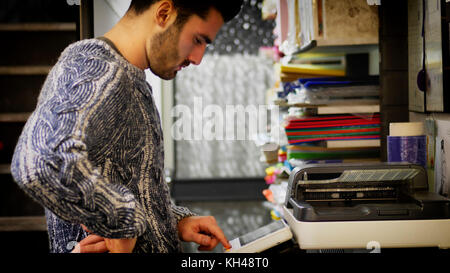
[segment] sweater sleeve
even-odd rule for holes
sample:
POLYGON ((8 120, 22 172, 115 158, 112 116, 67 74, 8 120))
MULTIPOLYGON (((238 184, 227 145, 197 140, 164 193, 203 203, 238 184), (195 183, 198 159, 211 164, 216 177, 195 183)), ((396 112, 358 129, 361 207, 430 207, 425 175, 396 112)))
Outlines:
POLYGON ((98 111, 93 103, 99 96, 96 91, 106 74, 113 78, 121 70, 116 67, 111 67, 94 59, 78 61, 56 65, 48 77, 41 93, 37 107, 26 124, 17 144, 11 166, 12 175, 20 187, 31 197, 63 220, 74 223, 84 224, 93 232, 103 237, 110 238, 130 238, 139 236, 146 230, 146 216, 141 206, 129 189, 119 183, 111 183, 89 159, 83 128, 88 122, 85 118, 89 112, 98 111))
POLYGON ((172 211, 177 221, 178 222, 184 218, 192 216, 197 216, 197 214, 189 210, 188 208, 180 206, 176 206, 172 201, 172 211))

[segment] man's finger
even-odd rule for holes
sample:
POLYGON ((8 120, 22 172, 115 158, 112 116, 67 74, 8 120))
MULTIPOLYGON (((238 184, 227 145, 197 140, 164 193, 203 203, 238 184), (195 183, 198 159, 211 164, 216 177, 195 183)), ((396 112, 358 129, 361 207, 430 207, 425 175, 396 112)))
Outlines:
POLYGON ((218 245, 219 241, 215 237, 211 237, 208 245, 200 245, 198 248, 199 251, 209 251, 213 249, 218 245))
POLYGON ((80 245, 82 246, 85 245, 94 244, 96 243, 104 240, 104 238, 100 236, 93 234, 89 235, 87 237, 80 241, 80 245))
POLYGON ((80 245, 80 253, 103 253, 108 252, 108 247, 107 249, 105 241, 101 241, 96 243, 85 245, 80 245))
POLYGON ((133 238, 111 239, 105 238, 105 242, 106 246, 110 253, 132 253, 133 250, 135 246, 137 239, 133 238))
POLYGON ((228 249, 229 248, 231 248, 231 246, 228 241, 220 227, 216 225, 209 225, 211 226, 206 226, 204 227, 208 233, 212 235, 213 237, 217 238, 218 241, 221 242, 224 247, 228 249))
POLYGON ((202 246, 209 246, 211 242, 211 238, 210 236, 198 233, 194 233, 193 235, 192 233, 192 241, 202 246))
POLYGON ((85 225, 81 224, 82 229, 86 232, 88 233, 92 233, 91 232, 85 225))

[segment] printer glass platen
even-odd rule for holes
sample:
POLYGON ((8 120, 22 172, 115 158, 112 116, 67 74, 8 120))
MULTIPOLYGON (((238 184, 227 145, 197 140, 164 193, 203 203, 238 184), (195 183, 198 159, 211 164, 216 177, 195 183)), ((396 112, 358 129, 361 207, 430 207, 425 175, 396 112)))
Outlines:
POLYGON ((384 220, 430 218, 444 218, 449 217, 450 204, 448 199, 441 197, 434 193, 428 192, 428 186, 426 172, 418 167, 391 166, 381 165, 376 168, 368 169, 345 166, 340 168, 326 167, 306 168, 292 175, 290 188, 293 192, 289 193, 287 205, 293 207, 293 212, 297 219, 307 221, 384 220))
POLYGON ((386 201, 398 200, 405 193, 411 194, 414 190, 412 186, 413 184, 408 181, 417 175, 418 171, 414 169, 392 169, 388 170, 346 170, 341 173, 325 174, 316 173, 310 174, 304 171, 302 179, 298 181, 297 188, 297 199, 309 202, 340 202, 344 201, 347 203, 354 201, 367 201, 371 200, 378 201, 386 201))

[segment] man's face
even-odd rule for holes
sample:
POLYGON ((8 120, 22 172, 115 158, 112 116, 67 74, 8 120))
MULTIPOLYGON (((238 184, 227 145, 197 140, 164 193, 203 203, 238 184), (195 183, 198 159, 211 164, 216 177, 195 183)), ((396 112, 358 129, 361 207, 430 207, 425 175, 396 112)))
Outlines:
POLYGON ((169 26, 166 30, 158 34, 151 40, 150 45, 151 49, 146 52, 153 52, 148 57, 151 71, 163 79, 168 80, 173 79, 176 75, 178 71, 192 63, 196 65, 200 64, 207 45, 213 41, 217 33, 224 22, 220 13, 212 7, 205 20, 196 15, 190 16, 183 26, 179 27, 174 23, 169 26))

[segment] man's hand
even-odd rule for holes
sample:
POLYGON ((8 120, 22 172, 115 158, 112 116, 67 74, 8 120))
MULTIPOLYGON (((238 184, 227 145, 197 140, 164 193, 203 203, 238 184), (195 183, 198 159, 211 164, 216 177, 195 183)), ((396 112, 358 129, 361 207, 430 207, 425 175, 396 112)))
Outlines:
MULTIPOLYGON (((104 238, 100 236, 93 234, 89 234, 88 236, 81 241, 76 247, 73 252, 86 253, 103 253, 107 252, 112 253, 131 253, 133 250, 136 243, 136 238, 126 239, 114 239, 104 238)), ((91 232, 82 224, 83 229, 89 233, 91 232)))
POLYGON ((232 248, 225 236, 223 232, 219 227, 216 222, 215 218, 211 216, 193 216, 191 217, 187 217, 183 219, 178 222, 178 230, 180 238, 184 241, 189 242, 194 242, 200 245, 198 250, 211 250, 215 248, 219 242, 226 248, 232 248))
POLYGON ((136 243, 136 238, 126 239, 111 239, 105 238, 106 248, 108 249, 109 253, 132 253, 136 243))

